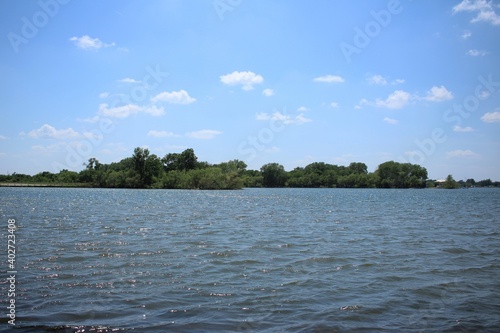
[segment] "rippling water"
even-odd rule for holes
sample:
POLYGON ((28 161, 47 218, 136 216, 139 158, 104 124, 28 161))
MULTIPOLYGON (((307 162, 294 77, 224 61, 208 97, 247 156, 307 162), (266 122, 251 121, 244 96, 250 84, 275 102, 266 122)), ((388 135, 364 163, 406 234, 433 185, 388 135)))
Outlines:
MULTIPOLYGON (((17 263, 16 332, 281 332, 500 332, 500 189, 449 190, 249 189, 237 191, 206 191, 0 188, 1 236, 7 238, 7 219, 15 218, 17 222, 17 263)), ((8 282, 1 280, 2 309, 6 306, 8 282)), ((1 329, 8 329, 6 310, 2 311, 1 329)))

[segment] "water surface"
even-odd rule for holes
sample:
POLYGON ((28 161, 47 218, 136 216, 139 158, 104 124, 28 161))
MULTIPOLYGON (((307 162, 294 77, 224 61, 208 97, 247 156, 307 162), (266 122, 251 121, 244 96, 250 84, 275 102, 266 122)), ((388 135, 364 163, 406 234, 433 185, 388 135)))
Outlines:
MULTIPOLYGON (((25 188, 0 188, 0 215, 3 220, 2 239, 7 236, 7 219, 15 218, 17 222, 17 332, 112 332, 253 332, 499 332, 500 325, 500 191, 496 189, 444 190, 320 189, 248 189, 234 191, 133 190, 25 188)), ((7 299, 7 281, 1 281, 2 309, 7 299)), ((9 329, 6 316, 2 315, 1 328, 9 329)))

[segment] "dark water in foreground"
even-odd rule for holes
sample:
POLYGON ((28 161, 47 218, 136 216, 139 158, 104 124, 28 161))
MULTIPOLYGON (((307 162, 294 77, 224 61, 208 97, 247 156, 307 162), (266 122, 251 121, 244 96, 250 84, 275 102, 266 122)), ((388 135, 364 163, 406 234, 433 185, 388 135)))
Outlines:
MULTIPOLYGON (((445 190, 247 189, 239 191, 199 191, 0 188, 0 208, 2 244, 6 244, 8 218, 15 218, 19 227, 16 231, 17 243, 16 332, 368 332, 500 332, 500 189, 445 190)), ((6 314, 8 282, 1 278, 1 330, 11 330, 6 314)), ((7 270, 6 250, 2 250, 2 274, 7 270)))

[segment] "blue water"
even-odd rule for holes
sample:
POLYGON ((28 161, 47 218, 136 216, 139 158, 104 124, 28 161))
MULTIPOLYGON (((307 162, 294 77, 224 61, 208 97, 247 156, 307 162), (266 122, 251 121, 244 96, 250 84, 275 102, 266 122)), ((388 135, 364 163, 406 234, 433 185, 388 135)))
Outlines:
MULTIPOLYGON (((6 245, 8 219, 15 218, 17 243, 16 332, 389 332, 500 332, 500 189, 440 190, 326 189, 247 189, 236 191, 128 190, 33 188, 0 188, 0 232, 6 245)), ((0 280, 2 317, 0 329, 9 330, 6 306, 8 282, 0 280)), ((0 269, 7 271, 7 263, 0 269)))

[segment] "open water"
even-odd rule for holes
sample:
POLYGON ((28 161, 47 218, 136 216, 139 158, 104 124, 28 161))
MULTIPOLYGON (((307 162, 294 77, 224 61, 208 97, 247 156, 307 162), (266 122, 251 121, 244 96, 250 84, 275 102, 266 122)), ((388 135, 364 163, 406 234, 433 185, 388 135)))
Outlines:
MULTIPOLYGON (((392 332, 500 332, 500 189, 442 190, 318 189, 248 189, 233 191, 132 190, 29 188, 0 188, 0 211, 2 244, 7 243, 7 219, 16 219, 16 329, 8 323, 7 308, 9 282, 3 277, 1 281, 0 330, 16 332, 392 332)), ((5 260, 0 260, 3 274, 7 271, 7 245, 2 245, 5 260)))

